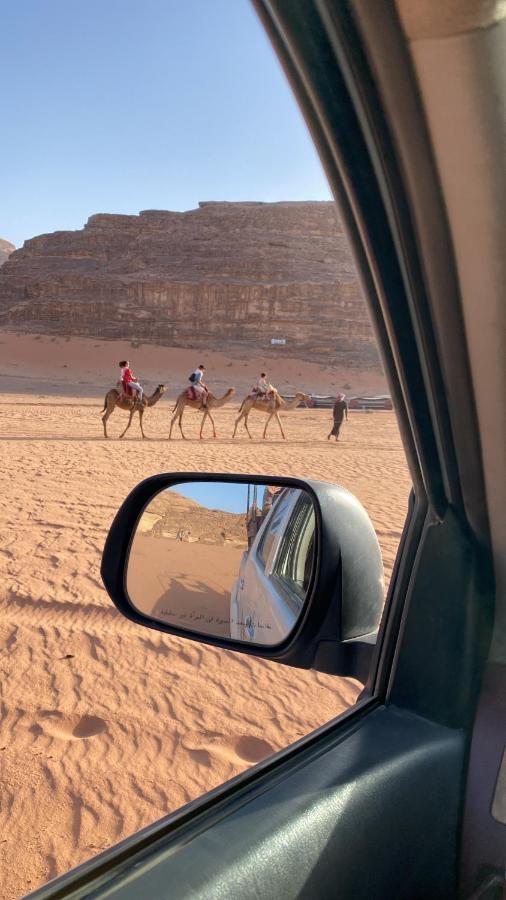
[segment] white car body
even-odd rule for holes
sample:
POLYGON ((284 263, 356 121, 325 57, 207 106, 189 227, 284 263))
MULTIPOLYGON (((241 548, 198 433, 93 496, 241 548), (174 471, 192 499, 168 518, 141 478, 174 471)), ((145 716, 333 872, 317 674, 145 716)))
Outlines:
POLYGON ((269 645, 278 644, 287 638, 300 616, 307 591, 307 585, 312 571, 315 524, 314 506, 310 497, 304 490, 289 488, 281 490, 274 501, 249 549, 243 555, 238 578, 231 591, 231 635, 234 639, 269 645))

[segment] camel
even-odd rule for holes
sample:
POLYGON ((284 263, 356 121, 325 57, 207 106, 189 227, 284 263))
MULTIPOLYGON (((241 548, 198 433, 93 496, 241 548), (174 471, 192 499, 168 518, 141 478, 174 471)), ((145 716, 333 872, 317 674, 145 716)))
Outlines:
POLYGON ((122 410, 130 412, 128 424, 119 439, 123 438, 130 426, 135 412, 139 412, 139 420, 142 438, 146 437, 144 433, 142 421, 145 409, 156 404, 166 390, 164 385, 160 384, 150 397, 143 396, 142 402, 137 401, 132 397, 125 396, 119 388, 113 388, 108 391, 105 397, 104 403, 102 420, 104 429, 104 437, 108 438, 106 423, 116 407, 122 410))
POLYGON ((264 430, 263 437, 265 440, 268 425, 274 416, 279 426, 283 439, 286 439, 279 416, 279 410, 287 411, 296 408, 300 402, 304 402, 308 406, 309 396, 302 392, 297 392, 294 397, 290 402, 284 401, 277 391, 274 397, 270 399, 256 397, 250 394, 243 400, 239 410, 239 415, 236 420, 232 437, 235 437, 238 424, 242 419, 248 434, 251 440, 251 435, 248 426, 248 418, 251 411, 256 410, 267 414, 268 418, 264 430))
MULTIPOLYGON (((201 400, 192 400, 187 397, 187 388, 178 396, 174 409, 172 410, 174 414, 171 420, 169 438, 171 439, 172 432, 175 421, 177 420, 183 439, 185 438, 182 427, 182 418, 184 410, 187 406, 193 409, 202 410, 201 400)), ((235 392, 235 388, 229 388, 221 398, 216 397, 208 391, 206 407, 202 420, 199 436, 202 440, 204 423, 208 417, 211 421, 213 429, 213 437, 216 438, 216 433, 214 420, 209 410, 218 408, 224 405, 232 396, 235 392)))

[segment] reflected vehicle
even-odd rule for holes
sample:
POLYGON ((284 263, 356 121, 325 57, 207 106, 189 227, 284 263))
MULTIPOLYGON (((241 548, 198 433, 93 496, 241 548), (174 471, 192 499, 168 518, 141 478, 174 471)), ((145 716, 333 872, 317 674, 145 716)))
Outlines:
POLYGON ((243 555, 238 578, 234 585, 231 596, 231 637, 238 640, 272 644, 281 643, 291 633, 301 614, 308 590, 314 565, 315 531, 315 517, 314 506, 307 492, 299 489, 285 488, 273 494, 271 507, 264 509, 270 498, 266 487, 259 527, 250 547, 243 555))

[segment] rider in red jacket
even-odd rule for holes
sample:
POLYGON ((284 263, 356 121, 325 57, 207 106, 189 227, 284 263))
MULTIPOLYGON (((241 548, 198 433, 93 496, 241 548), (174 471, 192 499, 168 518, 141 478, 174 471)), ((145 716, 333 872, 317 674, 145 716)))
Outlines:
POLYGON ((121 370, 121 381, 124 392, 128 396, 134 396, 137 400, 142 401, 143 397, 143 389, 135 378, 132 372, 128 360, 120 361, 119 365, 121 370))

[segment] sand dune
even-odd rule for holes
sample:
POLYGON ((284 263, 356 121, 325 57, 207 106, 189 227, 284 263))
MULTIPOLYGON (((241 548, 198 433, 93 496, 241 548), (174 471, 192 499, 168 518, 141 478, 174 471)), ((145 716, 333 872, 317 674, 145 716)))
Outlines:
MULTIPOLYGON (((19 395, 3 395, 0 410, 0 470, 4 495, 0 515, 0 635, 1 781, 0 897, 14 898, 133 832, 333 718, 355 701, 359 687, 351 680, 294 670, 162 635, 130 624, 115 611, 100 584, 99 565, 105 534, 118 506, 139 479, 160 471, 205 470, 287 474, 337 481, 352 490, 366 506, 377 530, 389 578, 407 507, 409 478, 393 413, 353 414, 344 429, 342 443, 327 443, 329 413, 314 409, 285 414, 287 440, 262 441, 263 416, 250 417, 254 440, 231 438, 237 403, 216 411, 218 440, 198 441, 199 413, 187 413, 188 441, 167 441, 170 403, 164 399, 144 417, 149 440, 142 442, 135 424, 123 442, 103 440, 99 405, 94 398, 19 395)), ((117 411, 110 421, 111 435, 118 435, 127 415, 117 411)))
POLYGON ((103 397, 105 390, 114 385, 118 371, 118 361, 123 358, 129 359, 135 373, 150 389, 161 383, 168 385, 170 396, 176 396, 187 383, 188 374, 201 362, 207 366, 206 376, 212 391, 219 395, 232 385, 240 392, 249 389, 264 368, 273 382, 286 393, 297 389, 327 394, 347 386, 357 392, 385 392, 386 384, 383 374, 374 371, 346 370, 293 359, 278 350, 278 357, 268 359, 251 354, 242 359, 231 358, 220 352, 206 352, 144 344, 137 347, 128 342, 99 341, 85 338, 16 334, 0 332, 0 391, 16 393, 103 397))

